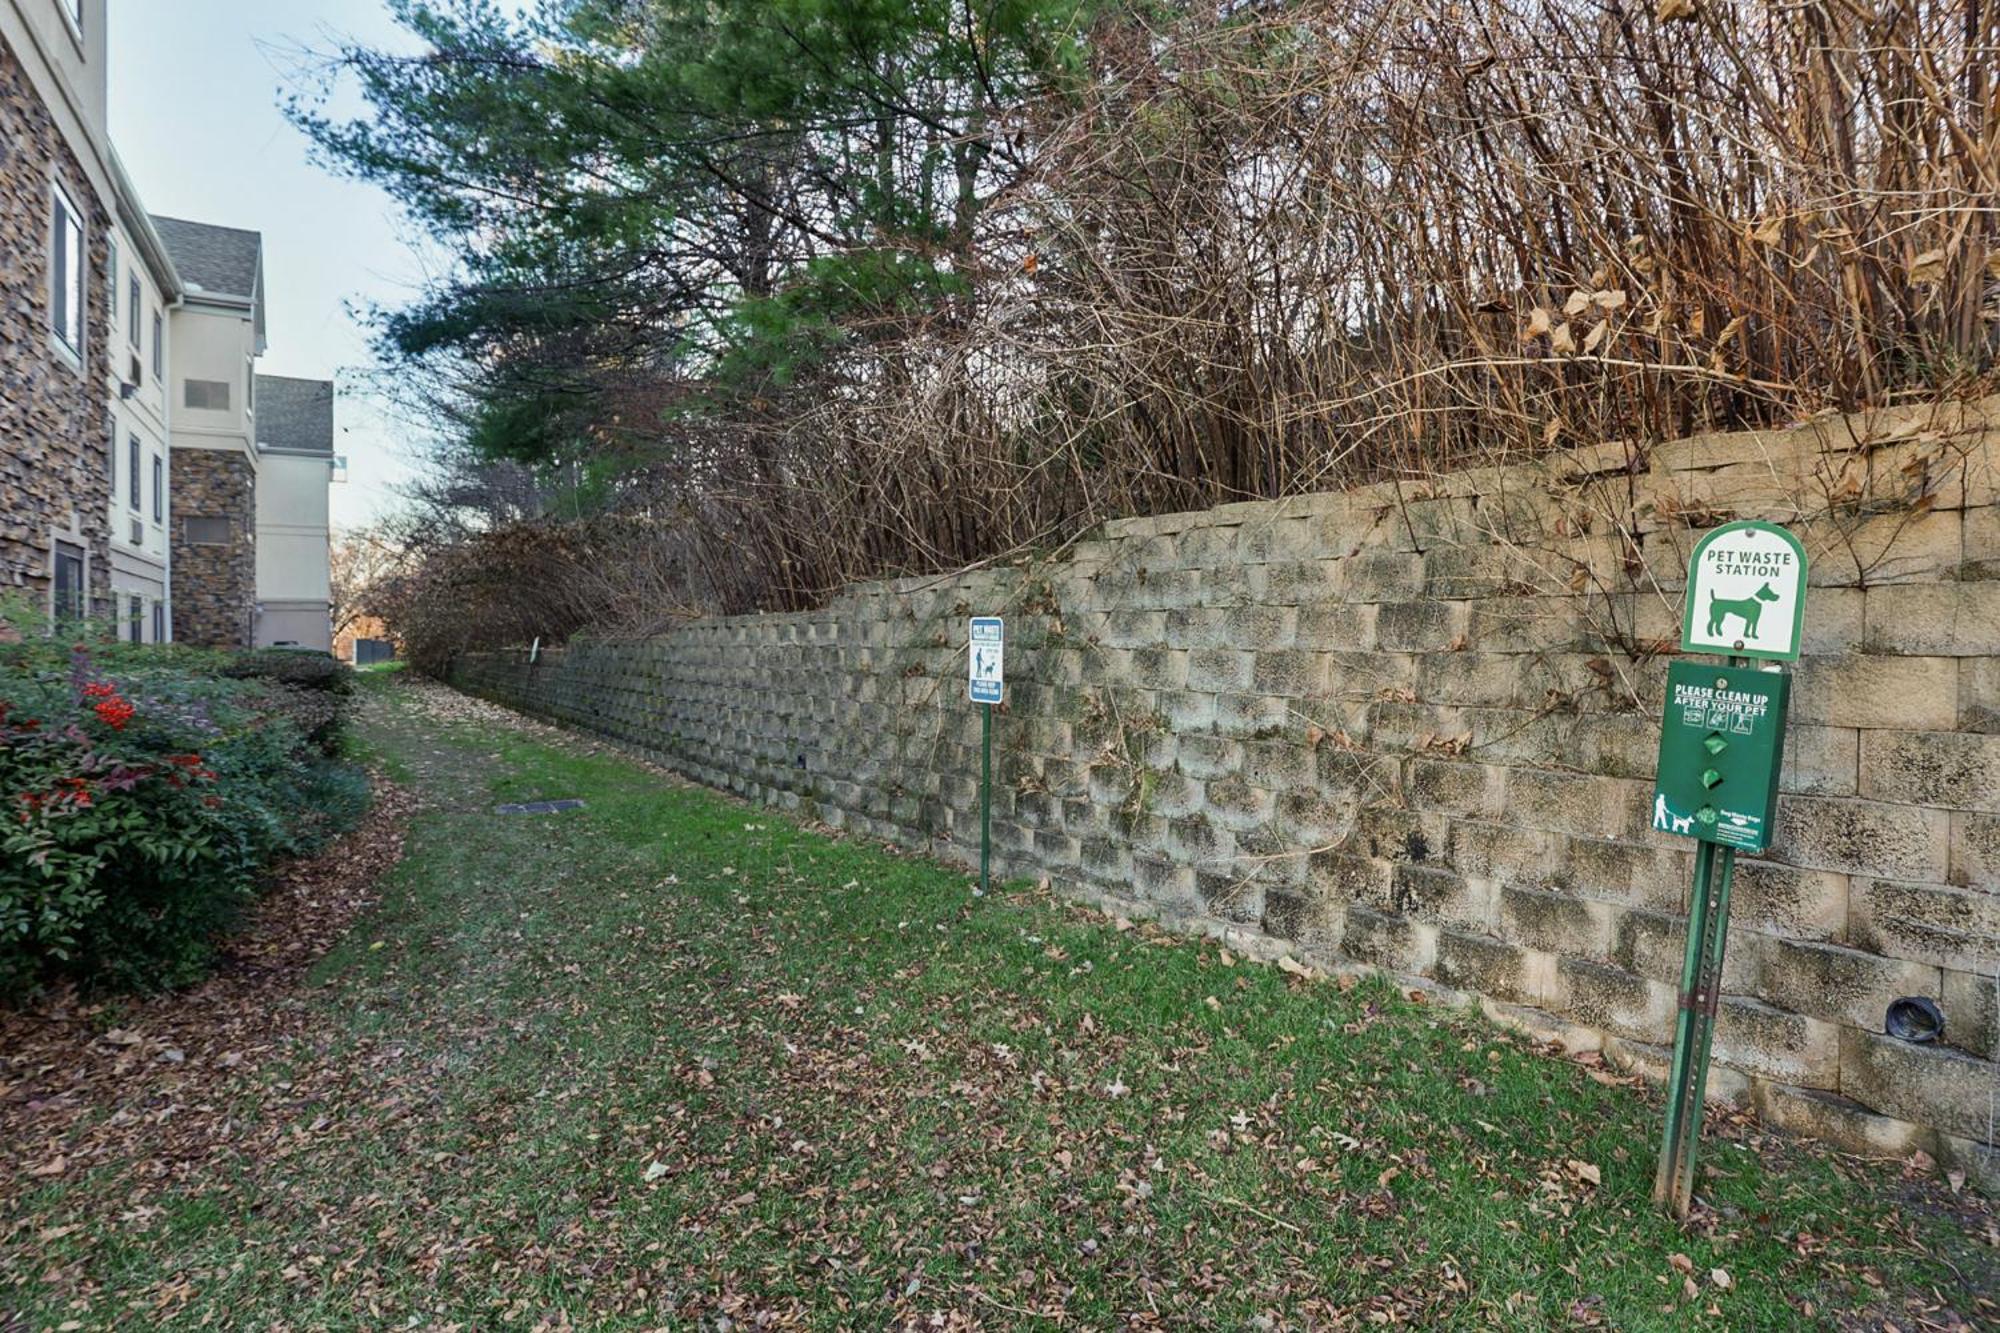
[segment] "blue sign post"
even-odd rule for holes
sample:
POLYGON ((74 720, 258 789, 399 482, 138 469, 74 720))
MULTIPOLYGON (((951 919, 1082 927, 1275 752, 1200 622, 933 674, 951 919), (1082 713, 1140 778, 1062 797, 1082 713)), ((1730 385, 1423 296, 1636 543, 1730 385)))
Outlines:
POLYGON ((981 837, 980 890, 982 895, 990 889, 991 731, 993 705, 1003 700, 1004 623, 1001 617, 975 617, 970 620, 968 651, 968 698, 982 709, 981 837))

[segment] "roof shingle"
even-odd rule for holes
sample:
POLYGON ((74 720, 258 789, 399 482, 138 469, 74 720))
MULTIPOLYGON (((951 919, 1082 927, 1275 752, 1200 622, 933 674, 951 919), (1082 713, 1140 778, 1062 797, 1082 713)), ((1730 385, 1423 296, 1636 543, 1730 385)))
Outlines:
POLYGON ((256 298, 261 259, 261 233, 155 215, 152 219, 175 266, 191 293, 237 297, 246 299, 256 298))
POLYGON ((256 378, 256 434, 259 447, 333 455, 333 422, 334 384, 329 381, 259 374, 256 378))

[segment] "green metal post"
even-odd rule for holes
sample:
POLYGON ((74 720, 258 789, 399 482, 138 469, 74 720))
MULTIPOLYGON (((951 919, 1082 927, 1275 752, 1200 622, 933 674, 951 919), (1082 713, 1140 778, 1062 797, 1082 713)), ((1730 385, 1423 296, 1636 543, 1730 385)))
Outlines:
POLYGON ((982 704, 981 844, 980 885, 982 895, 990 891, 990 837, 992 704, 982 704))
POLYGON ((1677 1215, 1684 1211, 1675 1207, 1674 1190, 1680 1175, 1680 1159, 1685 1147, 1683 1124, 1694 1023, 1693 999, 1700 974, 1702 942, 1706 936, 1711 866, 1715 850, 1714 843, 1698 841, 1687 913, 1687 929, 1671 1068, 1666 1090, 1665 1127, 1656 1173, 1654 1201, 1677 1215))
POLYGON ((1683 1129, 1687 1142, 1679 1164, 1680 1176, 1673 1189, 1677 1216, 1684 1216, 1693 1196, 1696 1158, 1721 987, 1735 849, 1725 845, 1717 849, 1715 876, 1719 881, 1712 890, 1709 912, 1709 933, 1703 949, 1703 963, 1693 1035, 1690 1112, 1684 1119, 1683 1129))
POLYGON ((1655 1201, 1676 1217, 1685 1217, 1692 1201, 1698 1141, 1703 1119, 1706 1085, 1722 980, 1735 849, 1703 842, 1698 846, 1679 1001, 1675 1047, 1667 1095, 1666 1127, 1655 1187, 1655 1201))

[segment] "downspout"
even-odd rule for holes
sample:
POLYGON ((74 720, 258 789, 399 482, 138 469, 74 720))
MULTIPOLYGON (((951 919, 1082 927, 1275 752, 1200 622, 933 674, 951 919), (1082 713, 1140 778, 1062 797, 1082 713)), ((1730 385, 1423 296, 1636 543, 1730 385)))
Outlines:
MULTIPOLYGON (((175 601, 173 571, 174 545, 172 534, 175 490, 172 427, 171 356, 162 358, 166 383, 163 387, 164 421, 167 436, 166 447, 167 497, 164 507, 165 530, 163 642, 171 644, 175 641, 174 609, 175 601)), ((161 323, 163 332, 171 328, 171 315, 183 307, 185 294, 177 292, 165 307, 166 316, 161 323)))

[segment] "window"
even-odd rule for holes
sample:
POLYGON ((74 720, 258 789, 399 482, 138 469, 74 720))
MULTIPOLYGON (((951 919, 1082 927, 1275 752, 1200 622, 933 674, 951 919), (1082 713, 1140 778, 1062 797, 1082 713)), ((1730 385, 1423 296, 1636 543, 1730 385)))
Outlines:
POLYGON ((152 517, 155 522, 163 522, 164 518, 165 502, 164 498, 165 482, 164 458, 156 453, 152 460, 152 474, 153 500, 152 517))
POLYGON ((139 279, 135 272, 130 278, 128 299, 129 309, 128 340, 134 351, 139 351, 141 343, 141 288, 139 279))
POLYGON ((130 435, 128 439, 128 507, 137 513, 141 508, 141 441, 137 435, 130 435))
POLYGON ((153 643, 165 643, 167 638, 166 632, 165 605, 163 600, 155 599, 152 605, 152 623, 153 643))
POLYGON ((60 186, 52 183, 51 328, 59 342, 81 361, 83 356, 84 271, 87 261, 83 251, 83 232, 81 219, 73 203, 60 186))
POLYGON ((226 546, 232 541, 232 521, 225 517, 189 517, 183 520, 183 535, 185 542, 191 545, 216 546, 226 546))
POLYGON ((85 612, 85 577, 84 554, 81 548, 59 541, 54 548, 53 611, 58 621, 73 621, 82 619, 85 612))
POLYGON ((156 308, 152 318, 152 367, 155 380, 164 379, 164 328, 162 315, 156 308))
POLYGON ((136 644, 144 642, 144 602, 141 596, 134 594, 128 598, 128 612, 127 621, 129 641, 136 644))
POLYGON ((115 238, 107 240, 107 290, 109 317, 114 323, 118 316, 119 287, 118 280, 118 249, 115 238))
POLYGON ((254 412, 254 396, 255 380, 254 361, 246 361, 246 411, 254 412))
POLYGON ((230 387, 229 382, 188 379, 184 385, 184 406, 191 409, 218 411, 227 411, 230 406, 230 387))
POLYGON ((84 15, 84 0, 59 0, 61 10, 75 32, 80 36, 82 32, 84 15))

